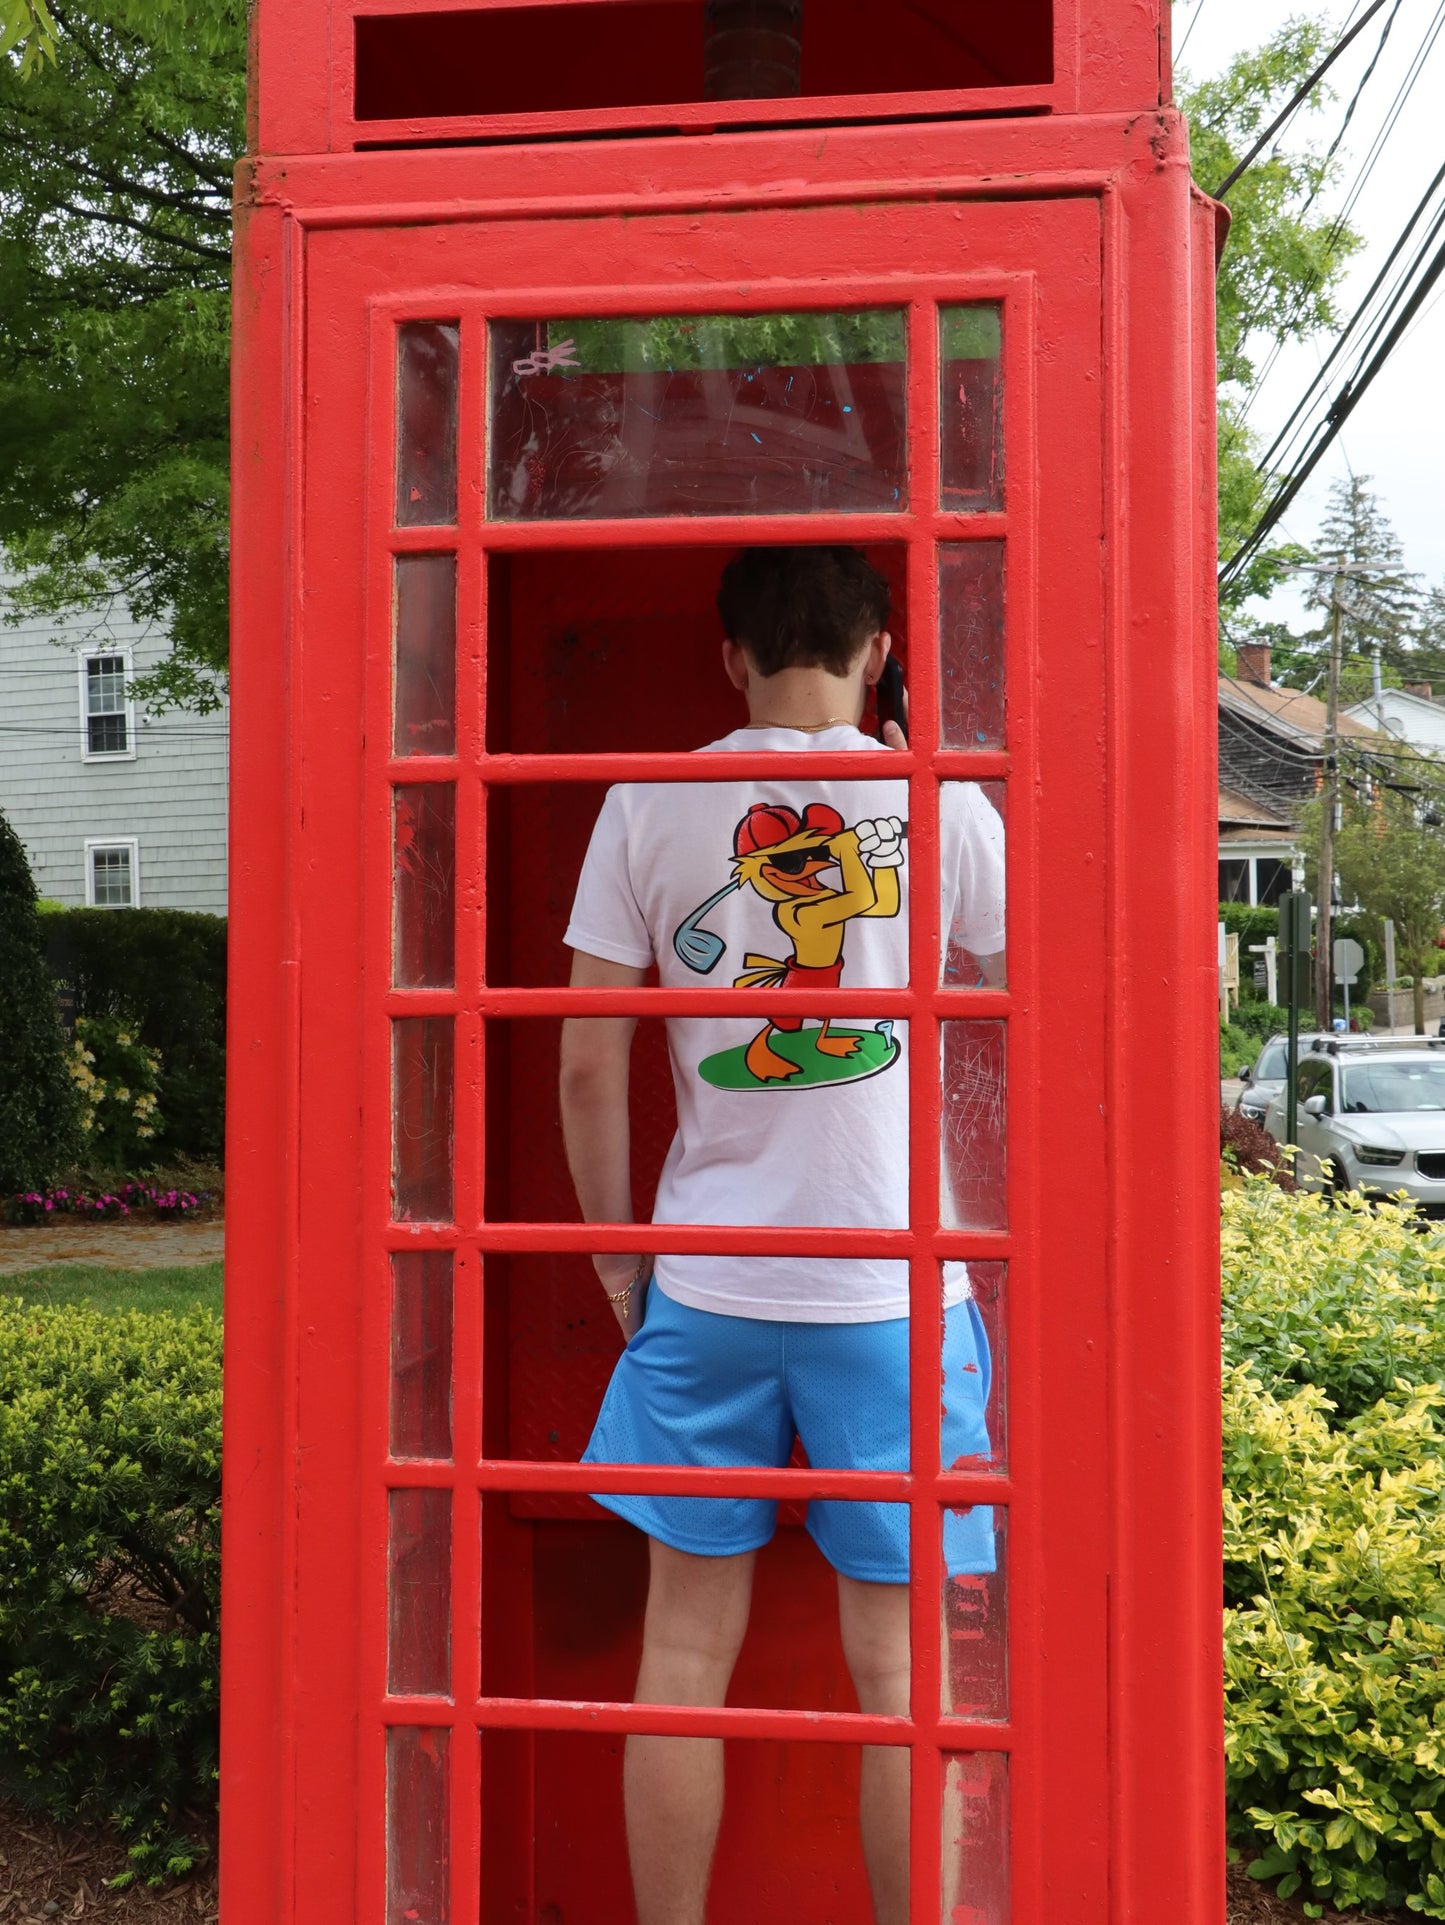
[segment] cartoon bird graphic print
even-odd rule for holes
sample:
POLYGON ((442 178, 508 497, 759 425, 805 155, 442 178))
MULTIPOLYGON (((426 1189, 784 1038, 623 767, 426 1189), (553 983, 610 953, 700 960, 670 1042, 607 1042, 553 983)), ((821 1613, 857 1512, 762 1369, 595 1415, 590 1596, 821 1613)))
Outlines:
MULTIPOLYGON (((773 922, 791 946, 786 958, 748 953, 734 987, 837 988, 842 978, 846 929, 855 918, 895 918, 900 912, 904 825, 897 816, 862 820, 850 827, 832 806, 811 802, 801 814, 786 805, 757 803, 736 826, 733 839, 733 880, 680 929, 674 944, 692 967, 711 967, 721 954, 721 943, 696 926, 708 907, 736 889, 749 889, 770 905, 773 922), (691 960, 688 944, 718 944, 691 960), (823 879, 828 871, 836 871, 836 880, 823 879)), ((773 1047, 775 1038, 804 1030, 802 1016, 771 1017, 743 1053, 747 1077, 754 1087, 813 1083, 804 1066, 773 1047)), ((870 1032, 836 1031, 828 1019, 809 1033, 817 1057, 846 1060, 857 1055, 870 1032)), ((884 1032, 888 1053, 876 1067, 886 1067, 896 1050, 884 1032)))

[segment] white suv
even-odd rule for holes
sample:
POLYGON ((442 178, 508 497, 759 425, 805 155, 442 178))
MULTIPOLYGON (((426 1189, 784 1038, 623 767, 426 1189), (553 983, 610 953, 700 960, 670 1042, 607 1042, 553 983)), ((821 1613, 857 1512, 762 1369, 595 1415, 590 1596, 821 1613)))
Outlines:
MULTIPOLYGON (((1366 1038, 1342 1036, 1314 1039, 1300 1053, 1297 1069, 1297 1177, 1306 1187, 1333 1190, 1357 1189, 1376 1198, 1404 1192, 1426 1217, 1445 1217, 1445 1038, 1366 1038)), ((1269 1104, 1264 1126, 1275 1142, 1285 1142, 1285 1093, 1282 1087, 1269 1104)))

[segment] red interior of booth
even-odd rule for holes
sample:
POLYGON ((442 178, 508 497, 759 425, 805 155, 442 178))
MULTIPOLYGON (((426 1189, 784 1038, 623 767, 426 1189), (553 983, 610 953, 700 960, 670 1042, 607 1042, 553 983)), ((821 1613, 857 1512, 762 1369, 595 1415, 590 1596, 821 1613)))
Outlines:
MULTIPOLYGON (((715 589, 729 551, 703 547, 497 554, 488 563, 488 748, 561 754, 696 748, 738 726, 744 711, 721 670, 715 589)), ((646 1588, 646 1541, 584 1498, 492 1492, 483 1501, 484 1694, 612 1701, 631 1697, 646 1588)), ((488 1457, 577 1460, 621 1343, 585 1257, 541 1254, 487 1258, 483 1449, 488 1457)), ((556 1921, 626 1916, 629 1903, 618 1772, 591 1753, 622 1741, 559 1733, 495 1734, 487 1737, 483 1770, 524 1774, 535 1787, 535 1860, 509 1823, 483 1849, 484 1922, 514 1917, 517 1898, 536 1879, 527 1916, 556 1921)), ((825 1873, 836 1888, 837 1925, 865 1925, 871 1915, 856 1837, 856 1749, 842 1769, 832 1746, 766 1745, 733 1769, 713 1902, 717 1917, 742 1916, 748 1897, 748 1853, 770 1838, 769 1863, 795 1883, 799 1912, 817 1916, 817 1879, 825 1873)), ((488 800, 488 980, 508 984, 560 984, 571 967, 562 934, 602 790, 570 783, 493 789, 488 800)), ((730 1702, 816 1710, 856 1709, 838 1638, 834 1578, 792 1510, 759 1561, 754 1612, 730 1702)), ((557 1117, 557 1022, 493 1023, 487 1062, 487 1217, 533 1221, 576 1220, 557 1117)), ((676 1120, 661 1023, 642 1023, 634 1055, 633 1151, 636 1216, 645 1221, 676 1120)), ((907 628, 902 546, 868 550, 893 589, 895 638, 907 628)), ((483 1796, 484 1815, 513 1808, 483 1796)))

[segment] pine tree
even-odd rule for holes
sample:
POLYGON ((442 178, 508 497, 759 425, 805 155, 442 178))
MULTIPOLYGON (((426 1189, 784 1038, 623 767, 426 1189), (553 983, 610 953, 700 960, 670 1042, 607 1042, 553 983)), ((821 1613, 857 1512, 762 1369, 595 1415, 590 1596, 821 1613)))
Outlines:
MULTIPOLYGON (((1348 578, 1342 599, 1346 609, 1343 633, 1344 660, 1369 661, 1378 649, 1382 662, 1406 676, 1410 675, 1420 617, 1419 576, 1405 570, 1403 548, 1370 485, 1372 477, 1351 475, 1336 480, 1331 487, 1328 508, 1315 549, 1321 563, 1342 557, 1346 567, 1368 571, 1348 578)), ((1328 650, 1333 579, 1329 574, 1312 576, 1306 600, 1324 615, 1320 628, 1303 640, 1321 656, 1328 650)))
POLYGON ((46 962, 35 891, 24 849, 5 817, 0 813, 0 1194, 40 1186, 53 1180, 79 1152, 79 1094, 66 1066, 63 1034, 56 1015, 54 986, 46 962))

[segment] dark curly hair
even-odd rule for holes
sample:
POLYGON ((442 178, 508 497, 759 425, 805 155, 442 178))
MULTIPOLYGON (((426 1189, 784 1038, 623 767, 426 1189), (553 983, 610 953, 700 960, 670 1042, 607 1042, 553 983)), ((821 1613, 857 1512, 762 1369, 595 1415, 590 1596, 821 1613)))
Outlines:
POLYGON ((838 676, 846 675, 865 645, 887 623, 890 601, 888 585, 857 548, 845 545, 747 547, 724 568, 716 604, 727 636, 747 650, 763 677, 791 667, 821 667, 838 676))

